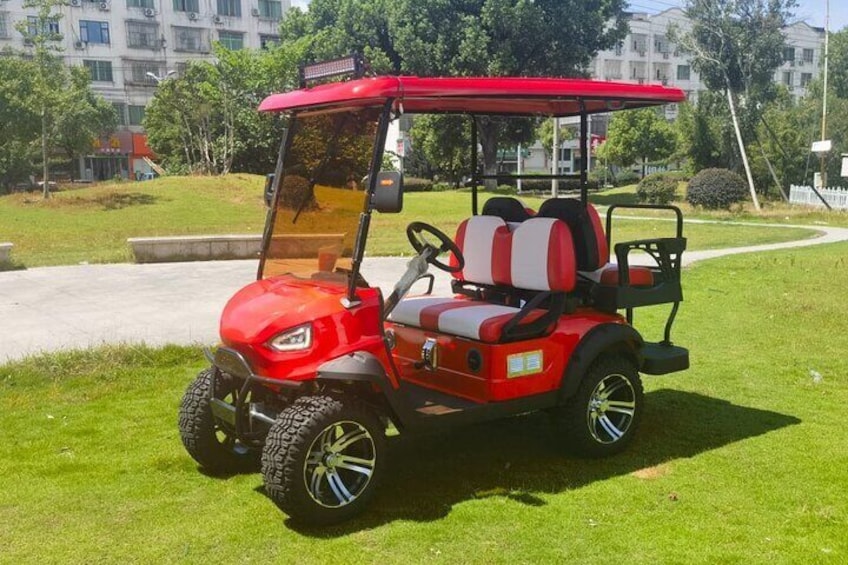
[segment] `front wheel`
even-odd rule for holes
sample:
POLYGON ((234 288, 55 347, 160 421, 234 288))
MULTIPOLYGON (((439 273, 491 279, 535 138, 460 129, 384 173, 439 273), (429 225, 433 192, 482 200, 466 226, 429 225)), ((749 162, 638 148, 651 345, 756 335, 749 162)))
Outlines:
POLYGON ((262 456, 262 470, 266 491, 271 499, 292 518, 303 523, 321 525, 339 522, 350 518, 364 510, 374 493, 386 465, 386 443, 384 429, 376 415, 357 399, 323 395, 300 398, 280 414, 268 433, 262 456))
POLYGON ((557 415, 558 432, 564 439, 566 449, 578 455, 592 457, 602 457, 616 454, 624 450, 632 439, 641 418, 643 402, 643 390, 637 369, 631 361, 621 356, 602 356, 591 365, 575 395, 567 400, 557 415))
POLYGON ((239 391, 235 382, 229 377, 212 368, 201 371, 185 392, 179 409, 179 429, 182 442, 187 451, 200 466, 216 475, 254 470, 257 462, 257 452, 252 450, 237 440, 235 430, 231 425, 216 418, 211 407, 213 387, 215 398, 234 406, 239 391))

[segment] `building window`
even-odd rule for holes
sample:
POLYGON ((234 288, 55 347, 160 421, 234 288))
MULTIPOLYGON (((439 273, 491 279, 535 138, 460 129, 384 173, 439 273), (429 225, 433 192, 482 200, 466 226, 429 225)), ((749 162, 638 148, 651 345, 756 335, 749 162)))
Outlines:
POLYGON ((127 8, 141 8, 154 9, 154 0, 127 0, 127 8))
POLYGON ((109 26, 109 22, 94 21, 80 20, 80 37, 81 41, 91 44, 110 44, 109 26))
POLYGON ((666 54, 670 52, 670 48, 668 40, 665 35, 654 35, 654 48, 656 53, 666 54))
POLYGON ((690 80, 691 69, 689 65, 677 65, 677 80, 690 80))
POLYGON ((800 78, 800 85, 802 88, 806 88, 812 80, 812 73, 801 73, 800 78))
POLYGON ((126 61, 128 67, 125 82, 130 84, 147 85, 156 86, 157 80, 149 75, 161 76, 165 73, 159 63, 154 61, 126 61))
POLYGON ((43 34, 59 34, 59 25, 58 20, 51 19, 46 21, 43 26, 39 30, 39 21, 37 17, 33 16, 28 16, 27 21, 27 34, 30 36, 35 36, 43 34))
POLYGON ((241 17, 241 7, 240 0, 217 0, 217 14, 222 16, 241 17))
POLYGON ((199 0, 173 0, 173 8, 175 12, 192 12, 196 13, 199 12, 199 0))
POLYGON ((794 64, 795 58, 795 49, 792 47, 785 47, 783 50, 783 54, 784 62, 793 62, 794 64))
POLYGON ((282 15, 281 2, 278 0, 259 0, 258 5, 260 17, 277 20, 281 19, 282 15))
POLYGON ((647 35, 643 34, 632 34, 632 50, 641 56, 645 56, 647 49, 647 35))
POLYGON ((231 50, 240 50, 244 48, 244 34, 240 32, 235 32, 219 31, 219 42, 224 47, 231 50))
POLYGON ((793 73, 790 71, 786 71, 782 73, 782 80, 783 84, 791 88, 793 85, 793 73))
POLYGON ((141 105, 127 105, 128 115, 128 121, 129 125, 136 126, 142 125, 144 119, 145 113, 145 107, 141 105))
POLYGON ((184 52, 207 52, 208 48, 204 39, 204 30, 195 28, 181 27, 174 27, 174 50, 184 52))
POLYGON ((117 125, 123 126, 127 126, 126 108, 126 104, 119 102, 113 102, 112 105, 117 117, 117 125))
POLYGON ((802 58, 803 62, 808 63, 813 63, 814 57, 814 49, 808 48, 804 48, 802 52, 802 58))
POLYGON ((0 39, 5 39, 9 38, 9 29, 8 22, 7 13, 3 12, 0 12, 0 39))
POLYGON ((619 42, 615 45, 614 50, 614 52, 616 56, 622 56, 624 48, 623 42, 619 42))
POLYGON ((275 45, 279 45, 280 41, 280 37, 277 35, 270 35, 260 34, 260 45, 261 49, 267 49, 275 45))
POLYGON ((160 47, 158 24, 152 23, 142 22, 126 21, 127 31, 127 46, 133 48, 156 49, 160 47))
POLYGON ((90 73, 92 82, 113 82, 112 65, 110 61, 84 60, 83 63, 84 67, 88 69, 90 73))

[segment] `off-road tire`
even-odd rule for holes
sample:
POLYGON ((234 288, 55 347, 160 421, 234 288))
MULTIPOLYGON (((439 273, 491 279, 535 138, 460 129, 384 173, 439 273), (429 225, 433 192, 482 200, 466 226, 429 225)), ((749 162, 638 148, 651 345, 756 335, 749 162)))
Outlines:
POLYGON ((188 387, 182 399, 179 411, 179 429, 182 442, 186 450, 201 467, 212 474, 223 474, 254 471, 258 466, 258 452, 250 450, 240 444, 236 444, 230 433, 227 437, 230 441, 224 441, 218 436, 224 432, 216 423, 210 404, 212 382, 217 374, 216 390, 225 390, 233 386, 228 377, 211 368, 200 371, 196 378, 188 387))
MULTIPOLYGON (((625 357, 617 355, 601 355, 588 369, 576 393, 563 404, 555 415, 556 435, 562 439, 564 449, 577 456, 596 458, 614 455, 623 451, 632 440, 640 422, 643 405, 643 388, 638 372, 633 362, 625 357), (609 396, 617 405, 610 410, 605 423, 592 420, 593 402, 597 403, 604 394, 597 390, 601 382, 620 386, 609 396), (632 403, 633 412, 629 417, 622 411, 628 409, 627 405, 632 403)), ((604 415, 603 406, 594 410, 594 416, 604 415)))
POLYGON ((370 408, 355 397, 322 395, 302 397, 282 411, 268 433, 262 455, 262 472, 267 494, 279 508, 297 522, 309 525, 325 525, 344 521, 360 513, 366 508, 378 487, 386 467, 386 443, 384 426, 370 408), (307 483, 307 460, 310 450, 318 440, 330 427, 342 422, 363 428, 370 437, 374 463, 370 477, 352 500, 337 507, 328 507, 321 504, 310 493, 310 487, 307 483))

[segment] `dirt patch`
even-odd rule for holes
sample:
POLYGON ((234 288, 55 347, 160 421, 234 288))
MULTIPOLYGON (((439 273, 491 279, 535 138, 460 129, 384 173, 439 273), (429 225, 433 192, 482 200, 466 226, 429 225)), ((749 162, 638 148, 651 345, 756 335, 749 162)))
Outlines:
POLYGON ((645 480, 653 480, 665 476, 671 472, 670 464, 662 463, 661 464, 654 466, 643 468, 632 472, 631 475, 637 478, 645 480))

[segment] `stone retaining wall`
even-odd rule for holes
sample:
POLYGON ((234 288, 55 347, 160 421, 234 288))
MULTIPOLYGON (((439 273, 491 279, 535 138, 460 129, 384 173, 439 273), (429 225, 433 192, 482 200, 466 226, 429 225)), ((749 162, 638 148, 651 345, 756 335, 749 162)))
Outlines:
POLYGON ((130 238, 127 240, 137 263, 173 262, 240 259, 257 259, 260 251, 262 235, 221 235, 130 238))
POLYGON ((11 261, 11 251, 13 247, 13 243, 3 242, 0 245, 0 265, 12 262, 11 261))

